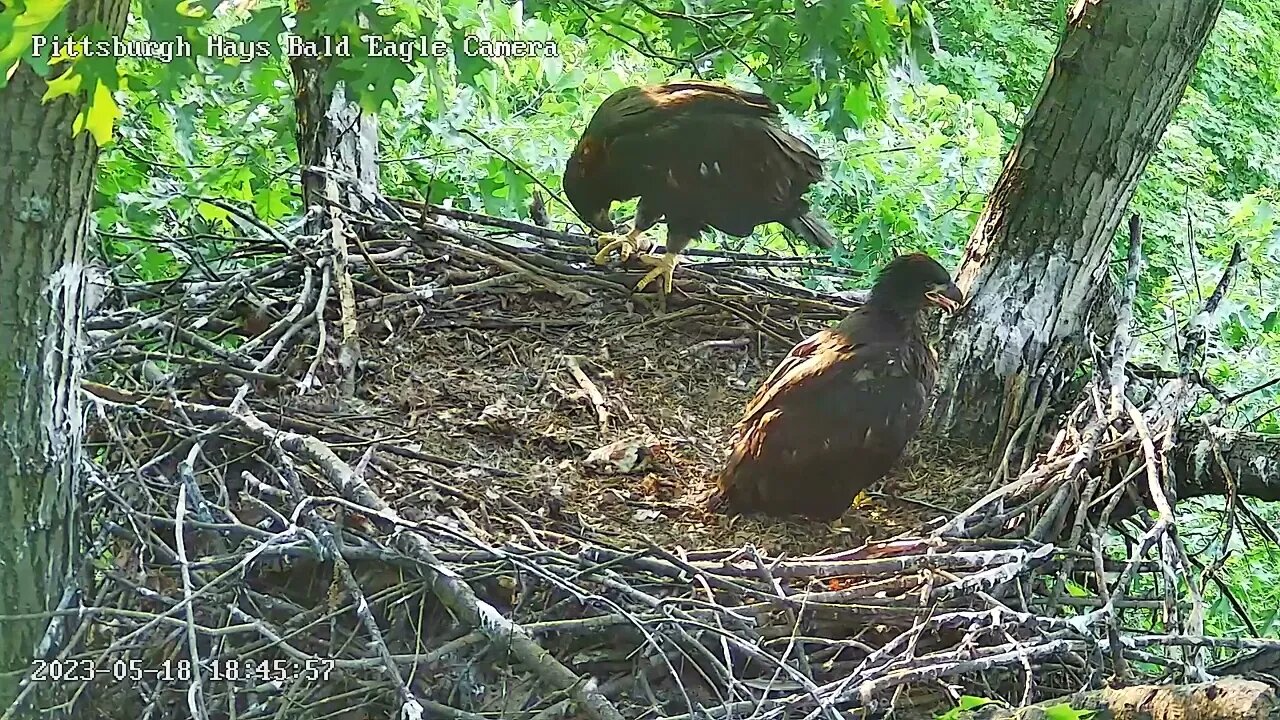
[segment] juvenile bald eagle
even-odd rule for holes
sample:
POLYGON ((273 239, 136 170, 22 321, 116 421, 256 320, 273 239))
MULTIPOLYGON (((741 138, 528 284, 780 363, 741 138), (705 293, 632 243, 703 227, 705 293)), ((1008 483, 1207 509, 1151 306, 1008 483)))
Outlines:
POLYGON ((563 179, 564 192, 578 213, 603 234, 595 262, 601 265, 615 248, 623 261, 633 253, 654 247, 642 234, 665 216, 668 232, 664 256, 640 255, 641 260, 654 268, 634 286, 639 291, 660 275, 670 293, 678 254, 708 226, 737 237, 749 235, 757 225, 778 221, 808 242, 829 250, 835 241, 801 196, 822 176, 822 162, 812 147, 777 126, 778 108, 768 97, 718 84, 682 82, 649 87, 629 87, 615 92, 599 106, 567 162, 563 179), (624 237, 614 237, 609 213, 612 203, 640 196, 632 230, 624 237))
POLYGON ((733 452, 717 478, 717 488, 708 502, 709 509, 783 516, 796 514, 823 521, 839 519, 858 494, 889 471, 919 427, 936 378, 937 358, 926 342, 918 319, 928 303, 953 313, 964 298, 943 267, 924 253, 899 256, 883 268, 866 302, 833 328, 823 329, 795 346, 757 391, 734 430, 733 452))

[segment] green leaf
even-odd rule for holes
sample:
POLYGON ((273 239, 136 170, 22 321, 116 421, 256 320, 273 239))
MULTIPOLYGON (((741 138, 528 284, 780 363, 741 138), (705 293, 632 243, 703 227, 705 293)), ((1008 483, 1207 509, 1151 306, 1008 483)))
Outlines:
POLYGON ((83 82, 83 76, 73 67, 68 67, 64 73, 55 79, 48 81, 46 90, 41 99, 45 103, 62 96, 78 93, 83 82))
POLYGON ((873 105, 870 92, 870 86, 866 83, 857 83, 850 88, 848 94, 844 97, 843 107, 856 122, 860 126, 872 117, 873 111, 873 105))
POLYGON ((959 698, 958 707, 963 711, 971 710, 996 702, 993 700, 975 696, 970 696, 964 695, 959 698))
POLYGON ((1086 720, 1096 713, 1091 710, 1079 710, 1073 709, 1069 704, 1064 703, 1051 706, 1044 710, 1044 716, 1046 720, 1086 720))
POLYGON ((866 22, 864 27, 868 44, 874 54, 885 55, 892 50, 892 40, 884 8, 869 3, 866 7, 866 22))
POLYGON ((292 209, 288 203, 289 196, 285 188, 273 185, 256 193, 253 198, 255 214, 265 222, 271 222, 284 217, 290 213, 292 209))
POLYGON ((159 41, 170 41, 181 35, 186 35, 186 30, 197 28, 203 23, 204 10, 200 7, 176 0, 153 0, 141 3, 143 16, 150 30, 151 39, 159 41))
POLYGON ((187 164, 195 164, 195 154, 192 140, 195 135, 194 114, 197 106, 193 103, 189 103, 172 107, 173 119, 172 131, 174 147, 187 164))
POLYGON ((359 97, 362 108, 370 112, 379 112, 384 103, 395 104, 397 100, 394 89, 397 79, 408 83, 416 77, 408 65, 396 58, 388 57, 368 58, 361 84, 359 97))
POLYGON ((1266 316, 1262 323, 1262 328, 1264 332, 1271 334, 1280 332, 1280 310, 1271 310, 1266 316))
POLYGON ((1075 582, 1069 579, 1065 582, 1064 587, 1070 596, 1077 597, 1089 597, 1090 593, 1086 588, 1075 582))
POLYGON ((231 227, 229 220, 231 213, 220 207, 204 201, 197 201, 196 205, 196 209, 199 215, 207 221, 214 224, 219 224, 231 227))
POLYGON ((340 35, 345 27, 354 28, 354 20, 360 16, 366 0, 327 0, 320 3, 310 3, 306 11, 298 15, 298 25, 295 32, 303 36, 324 35, 340 35))
POLYGON ((232 29, 233 33, 245 42, 268 41, 274 53, 280 50, 279 42, 280 35, 286 31, 283 21, 283 8, 276 6, 268 6, 255 10, 246 22, 232 29))
POLYGON ((940 715, 936 716, 936 720, 957 720, 962 713, 996 702, 985 698, 965 695, 960 697, 956 707, 940 715))
POLYGON ((137 261, 137 271, 141 280, 148 281, 163 279, 171 275, 171 270, 175 264, 174 256, 170 252, 147 245, 140 254, 137 261))
POLYGON ((572 69, 560 75, 551 86, 551 91, 560 91, 578 88, 586 78, 586 74, 581 70, 577 68, 572 69))
POLYGON ((821 86, 815 77, 807 83, 801 85, 787 97, 792 107, 805 110, 810 108, 821 87, 821 86))
POLYGON ((450 27, 450 38, 454 61, 458 74, 458 80, 464 84, 476 87, 480 86, 476 81, 477 76, 485 70, 492 68, 493 64, 487 59, 479 55, 468 55, 466 51, 465 40, 467 33, 461 29, 450 27))
POLYGON ((76 135, 82 130, 87 129, 93 137, 99 147, 104 146, 111 142, 115 122, 122 114, 119 107, 113 98, 111 90, 102 82, 97 82, 88 104, 77 117, 73 126, 73 131, 76 135))
POLYGON ((0 40, 4 43, 0 51, 0 89, 6 86, 12 67, 25 55, 29 55, 33 48, 33 37, 42 34, 61 14, 70 0, 39 0, 29 4, 25 2, 9 2, 3 13, 0 13, 0 40))

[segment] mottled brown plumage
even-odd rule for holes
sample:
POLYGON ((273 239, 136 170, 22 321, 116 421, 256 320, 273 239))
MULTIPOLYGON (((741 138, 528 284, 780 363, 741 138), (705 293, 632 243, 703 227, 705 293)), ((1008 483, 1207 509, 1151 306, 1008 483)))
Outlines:
POLYGON ((820 331, 796 345, 757 391, 735 428, 733 452, 717 478, 717 486, 708 507, 733 513, 755 512, 776 516, 800 515, 819 520, 836 520, 848 509, 857 495, 891 469, 920 425, 936 376, 936 357, 926 342, 918 318, 928 303, 953 311, 964 299, 944 268, 925 254, 898 256, 882 270, 867 303, 847 316, 838 326, 820 331))
POLYGON ((814 149, 777 125, 779 109, 767 96, 713 83, 682 82, 648 87, 629 87, 613 93, 596 111, 566 164, 562 183, 567 197, 579 214, 601 232, 610 233, 615 229, 608 213, 613 202, 640 197, 632 229, 625 238, 603 237, 596 260, 601 263, 616 246, 624 259, 634 251, 652 247, 640 234, 665 217, 667 225, 666 255, 659 258, 640 256, 656 270, 635 286, 639 289, 661 274, 668 289, 676 255, 709 226, 738 237, 749 235, 757 225, 778 221, 806 240, 822 248, 832 248, 834 240, 802 197, 822 176, 822 163, 814 149))

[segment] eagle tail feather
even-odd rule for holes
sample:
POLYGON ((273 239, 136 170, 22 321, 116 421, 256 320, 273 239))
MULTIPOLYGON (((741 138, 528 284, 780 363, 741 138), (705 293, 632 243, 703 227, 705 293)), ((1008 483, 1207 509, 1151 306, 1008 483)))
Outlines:
POLYGON ((829 250, 835 247, 836 241, 834 237, 821 220, 811 212, 806 212, 801 216, 789 219, 783 223, 793 233, 804 240, 825 250, 829 250))

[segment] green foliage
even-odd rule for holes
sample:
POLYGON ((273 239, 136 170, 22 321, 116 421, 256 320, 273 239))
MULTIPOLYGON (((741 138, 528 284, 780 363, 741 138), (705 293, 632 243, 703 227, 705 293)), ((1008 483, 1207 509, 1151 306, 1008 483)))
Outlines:
POLYGON ((592 59, 602 63, 622 50, 663 64, 668 74, 702 76, 748 72, 755 84, 797 113, 821 109, 828 130, 836 132, 865 122, 877 114, 879 84, 885 59, 895 59, 901 47, 914 57, 928 46, 929 16, 920 0, 820 0, 811 3, 800 0, 714 0, 700 4, 654 3, 625 0, 533 0, 525 8, 546 22, 561 22, 577 36, 591 39, 595 49, 592 59))
MULTIPOLYGON (((978 708, 996 703, 998 701, 972 696, 961 696, 955 707, 945 713, 935 716, 935 720, 957 720, 967 713, 978 708)), ((1060 703, 1043 708, 1043 717, 1047 720, 1087 720, 1095 715, 1095 711, 1074 709, 1068 703, 1060 703)))
MULTIPOLYGON (((1251 262, 1247 274, 1228 297, 1208 350, 1209 375, 1229 393, 1244 391, 1272 378, 1280 350, 1280 286, 1275 275, 1280 264, 1280 235, 1272 221, 1280 176, 1280 1, 1246 0, 1224 10, 1184 98, 1138 188, 1132 207, 1144 217, 1144 246, 1149 265, 1140 282, 1138 318, 1143 328, 1142 358, 1170 364, 1176 351, 1170 344, 1172 324, 1196 311, 1217 281, 1234 242, 1241 241, 1251 262)), ((943 45, 927 66, 930 79, 985 107, 1000 122, 1006 141, 1013 142, 1022 115, 1037 94, 1062 26, 1064 2, 995 0, 960 3, 940 0, 931 6, 943 45)), ((1280 403, 1280 390, 1273 389, 1248 397, 1228 414, 1227 423, 1265 432, 1280 432, 1277 412, 1265 413, 1280 403)))
MULTIPOLYGON (((1144 238, 1150 267, 1142 280, 1138 317, 1147 329, 1143 349, 1146 358, 1169 363, 1174 354, 1168 325, 1197 311, 1216 283, 1236 241, 1242 244, 1249 264, 1224 302, 1206 354, 1207 375, 1229 394, 1248 390, 1275 376, 1280 340, 1276 330, 1280 312, 1280 228, 1275 221, 1280 174, 1280 54, 1280 4, 1274 0, 1248 0, 1224 10, 1182 102, 1142 180, 1133 207, 1144 216, 1144 238)), ((1264 432, 1280 432, 1275 412, 1265 412, 1280 403, 1280 393, 1274 388, 1248 396, 1228 413, 1226 423, 1264 432)))
MULTIPOLYGON (((295 16, 281 0, 215 13, 216 2, 136 1, 127 40, 186 38, 194 53, 165 63, 142 59, 29 57, 23 60, 50 78, 49 97, 77 92, 91 99, 77 124, 102 143, 122 121, 101 158, 97 227, 113 236, 238 234, 237 219, 204 197, 239 203, 270 224, 298 213, 291 67, 280 51, 284 30, 349 38, 352 57, 336 59, 332 72, 367 108, 379 110, 383 182, 394 194, 440 200, 495 214, 526 216, 532 191, 544 188, 554 220, 577 221, 556 198, 564 158, 599 101, 622 86, 690 76, 718 77, 767 92, 788 108, 786 122, 828 158, 828 176, 810 197, 844 242, 836 261, 858 270, 872 269, 896 251, 917 249, 957 259, 1003 158, 1038 91, 1064 23, 1064 0, 935 0, 927 4, 881 0, 768 1, 708 0, 697 5, 621 0, 450 0, 406 0, 380 4, 343 0, 295 16), (467 47, 477 39, 515 39, 555 42, 554 57, 477 57, 467 47), (445 51, 406 59, 370 52, 366 35, 392 40, 425 37, 445 51), (269 52, 253 59, 209 56, 209 37, 265 44, 269 52)), ((1168 363, 1173 352, 1163 327, 1195 311, 1237 239, 1247 246, 1252 287, 1231 293, 1207 352, 1210 375, 1230 393, 1261 384, 1276 361, 1280 254, 1273 214, 1280 168, 1280 0, 1245 0, 1225 10, 1177 115, 1140 185, 1134 204, 1145 220, 1149 269, 1143 276, 1138 310, 1146 357, 1168 363)), ((0 47, 19 47, 25 32, 60 30, 63 21, 44 4, 14 5, 0 15, 0 47)), ((1277 433, 1278 388, 1249 397, 1227 420, 1277 433)), ((708 236, 710 242, 752 251, 791 252, 791 239, 769 226, 744 240, 708 236)), ((179 250, 172 264, 152 262, 136 272, 182 272, 187 262, 179 250)))
MULTIPOLYGON (((21 60, 49 78, 47 98, 76 93, 88 99, 76 126, 107 146, 101 160, 96 226, 109 237, 236 235, 239 221, 208 197, 237 203, 270 224, 298 214, 291 63, 280 54, 284 31, 347 38, 351 57, 335 59, 331 71, 367 108, 381 112, 383 181, 397 195, 432 198, 495 214, 526 216, 532 191, 546 189, 554 220, 577 220, 556 198, 565 156, 600 99, 626 85, 692 76, 720 78, 767 92, 788 108, 786 122, 828 158, 828 177, 810 196, 844 242, 836 261, 858 270, 874 268, 895 251, 918 249, 957 259, 1024 113, 1036 97, 1065 20, 1065 0, 895 0, 705 0, 699 4, 620 0, 401 0, 389 3, 340 0, 296 14, 281 0, 242 5, 202 0, 136 0, 126 40, 185 38, 194 54, 167 62, 136 58, 54 57, 50 48, 21 60), (467 49, 479 39, 554 41, 558 52, 551 57, 480 57, 467 49), (384 55, 362 41, 367 35, 395 41, 423 37, 444 51, 405 58, 384 55), (265 46, 267 51, 251 58, 209 54, 209 37, 265 46)), ((1209 376, 1231 394, 1266 381, 1280 351, 1280 234, 1274 221, 1280 154, 1280 0, 1240 0, 1224 11, 1177 114, 1140 184, 1133 207, 1145 217, 1147 267, 1137 309, 1145 358, 1168 363, 1174 354, 1166 327, 1196 311, 1238 240, 1251 260, 1246 278, 1227 299, 1206 353, 1209 376)), ((56 2, 10 4, 0 16, 0 47, 8 64, 36 33, 66 30, 56 2)), ((1226 419, 1239 426, 1280 433, 1280 387, 1249 395, 1226 419)), ((744 241, 709 236, 711 242, 754 251, 789 252, 792 241, 778 228, 768 226, 744 241)), ((139 276, 184 272, 190 247, 162 262, 137 248, 123 248, 139 276)), ((102 28, 90 27, 82 35, 101 40, 102 28)))
POLYGON ((943 714, 936 716, 936 720, 956 720, 960 717, 962 713, 995 703, 996 701, 985 698, 964 695, 960 697, 955 707, 943 714))
MULTIPOLYGON (((8 3, 0 15, 0 70, 6 70, 31 50, 33 37, 38 35, 56 33, 61 23, 63 11, 69 0, 54 0, 30 3, 19 0, 8 3)), ((0 73, 0 89, 7 85, 8 73, 0 73)))
POLYGON ((1048 22, 1046 12, 1060 12, 1064 3, 1059 0, 1049 3, 1024 3, 1025 7, 997 0, 977 0, 973 2, 955 2, 946 0, 934 3, 933 10, 942 45, 933 55, 928 67, 931 78, 965 97, 982 103, 1001 123, 1007 141, 1012 144, 1024 113, 1031 105, 1043 81, 1057 43, 1060 21, 1048 22))
POLYGON ((1093 710, 1078 710, 1065 703, 1060 703, 1044 708, 1044 720, 1086 720, 1096 714, 1093 710))

